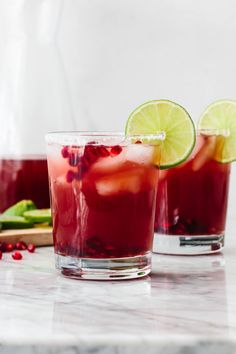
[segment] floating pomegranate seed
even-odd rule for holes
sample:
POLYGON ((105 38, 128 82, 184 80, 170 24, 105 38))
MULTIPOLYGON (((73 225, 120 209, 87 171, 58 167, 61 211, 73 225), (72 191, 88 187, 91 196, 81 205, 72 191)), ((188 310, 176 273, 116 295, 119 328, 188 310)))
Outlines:
POLYGON ((139 140, 138 140, 134 143, 137 144, 141 144, 143 143, 139 140))
POLYGON ((22 250, 26 250, 27 248, 27 247, 26 243, 22 241, 21 243, 22 245, 22 250))
POLYGON ((23 257, 21 253, 17 251, 12 254, 12 258, 15 260, 21 260, 23 257))
POLYGON ((86 145, 84 151, 84 159, 90 164, 95 163, 99 156, 99 153, 97 147, 89 145, 86 145))
POLYGON ((122 151, 122 147, 118 145, 112 147, 110 152, 111 156, 115 156, 119 155, 122 151))
POLYGON ((35 249, 36 248, 34 244, 29 244, 27 248, 30 253, 34 253, 35 249))
POLYGON ((2 251, 0 251, 0 261, 2 258, 2 251))
POLYGON ((70 183, 74 180, 75 176, 75 173, 73 171, 69 170, 66 175, 66 180, 69 184, 70 183))
POLYGON ((2 252, 6 252, 6 243, 4 242, 0 242, 0 251, 2 252))
POLYGON ((100 157, 108 157, 110 154, 106 147, 103 145, 99 146, 97 148, 98 153, 100 157))
POLYGON ((12 252, 14 248, 14 245, 10 243, 7 243, 6 246, 6 252, 12 252))
POLYGON ((18 250, 26 250, 27 248, 27 246, 25 242, 21 241, 19 242, 17 242, 15 248, 18 250))
POLYGON ((69 157, 69 151, 68 146, 64 146, 61 151, 61 154, 63 158, 65 158, 69 157))

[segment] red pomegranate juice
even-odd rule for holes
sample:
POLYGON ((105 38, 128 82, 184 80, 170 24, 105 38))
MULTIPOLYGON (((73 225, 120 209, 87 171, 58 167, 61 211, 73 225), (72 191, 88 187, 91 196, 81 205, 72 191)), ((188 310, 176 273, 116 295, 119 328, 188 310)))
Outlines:
POLYGON ((8 207, 23 199, 32 199, 38 208, 46 208, 50 206, 49 195, 48 180, 47 163, 46 158, 39 158, 34 156, 20 159, 0 159, 0 212, 4 211, 8 207))
POLYGON ((146 147, 141 144, 131 144, 127 146, 110 146, 88 144, 84 147, 66 146, 62 147, 53 143, 48 150, 48 160, 53 217, 54 243, 56 254, 81 258, 112 258, 131 257, 144 254, 150 251, 152 247, 155 210, 155 202, 158 171, 151 162, 152 152, 153 147, 146 147))
POLYGON ((222 164, 213 159, 217 140, 217 136, 198 136, 195 150, 187 161, 180 166, 165 171, 161 171, 159 180, 157 198, 155 225, 155 231, 157 234, 170 235, 207 235, 220 234, 224 233, 226 220, 230 168, 230 164, 222 164))

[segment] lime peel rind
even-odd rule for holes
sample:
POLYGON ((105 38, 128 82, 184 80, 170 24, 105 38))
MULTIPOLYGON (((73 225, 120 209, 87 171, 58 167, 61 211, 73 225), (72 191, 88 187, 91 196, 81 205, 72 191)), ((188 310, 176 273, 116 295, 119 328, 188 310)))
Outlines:
POLYGON ((208 129, 213 131, 214 129, 219 131, 229 131, 229 134, 225 136, 222 134, 218 139, 218 141, 215 156, 214 155, 215 160, 221 163, 228 163, 236 161, 236 101, 225 99, 227 100, 219 100, 215 102, 208 106, 201 116, 198 125, 199 131, 208 129))
POLYGON ((181 106, 173 102, 166 100, 152 100, 154 101, 149 101, 141 105, 134 110, 129 117, 126 126, 126 135, 139 134, 153 134, 158 133, 161 131, 165 133, 166 137, 162 144, 162 149, 160 165, 160 169, 165 169, 176 166, 186 160, 193 150, 196 140, 195 126, 191 118, 185 109, 181 106))

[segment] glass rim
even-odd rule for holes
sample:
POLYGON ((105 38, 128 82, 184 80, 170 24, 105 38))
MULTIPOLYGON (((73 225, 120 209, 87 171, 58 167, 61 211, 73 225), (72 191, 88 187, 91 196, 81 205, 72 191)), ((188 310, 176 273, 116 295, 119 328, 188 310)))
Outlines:
MULTIPOLYGON (((54 143, 63 144, 63 141, 81 139, 87 140, 92 138, 93 139, 114 139, 123 138, 124 141, 136 139, 137 140, 146 139, 149 141, 143 144, 152 145, 152 141, 157 140, 161 142, 165 140, 165 132, 158 132, 154 134, 135 134, 127 135, 123 132, 107 131, 54 131, 49 133, 45 134, 45 139, 47 143, 54 143)), ((93 144, 96 145, 96 143, 93 144)))
POLYGON ((214 135, 215 136, 219 136, 228 137, 230 134, 230 130, 228 129, 211 128, 207 128, 199 129, 201 128, 196 128, 196 135, 201 135, 210 136, 214 135))

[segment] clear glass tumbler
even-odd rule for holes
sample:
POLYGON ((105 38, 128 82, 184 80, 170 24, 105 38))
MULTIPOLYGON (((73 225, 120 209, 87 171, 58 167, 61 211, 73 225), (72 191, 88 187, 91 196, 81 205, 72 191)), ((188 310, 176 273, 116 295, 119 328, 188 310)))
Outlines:
POLYGON ((228 196, 228 192, 230 172, 230 164, 217 162, 215 159, 215 153, 218 145, 224 137, 225 132, 210 130, 212 131, 205 131, 197 132, 197 140, 195 148, 188 160, 176 167, 168 170, 160 171, 157 197, 154 242, 153 251, 159 253, 182 255, 193 255, 219 252, 224 246, 224 241, 228 196))
POLYGON ((56 260, 56 266, 63 275, 76 278, 93 279, 121 279, 142 277, 148 274, 151 268, 151 254, 155 213, 156 190, 158 182, 159 171, 158 166, 161 149, 162 134, 154 136, 131 136, 127 137, 119 133, 98 133, 61 132, 57 133, 49 133, 46 137, 48 147, 47 151, 51 200, 53 219, 53 231, 56 260))

